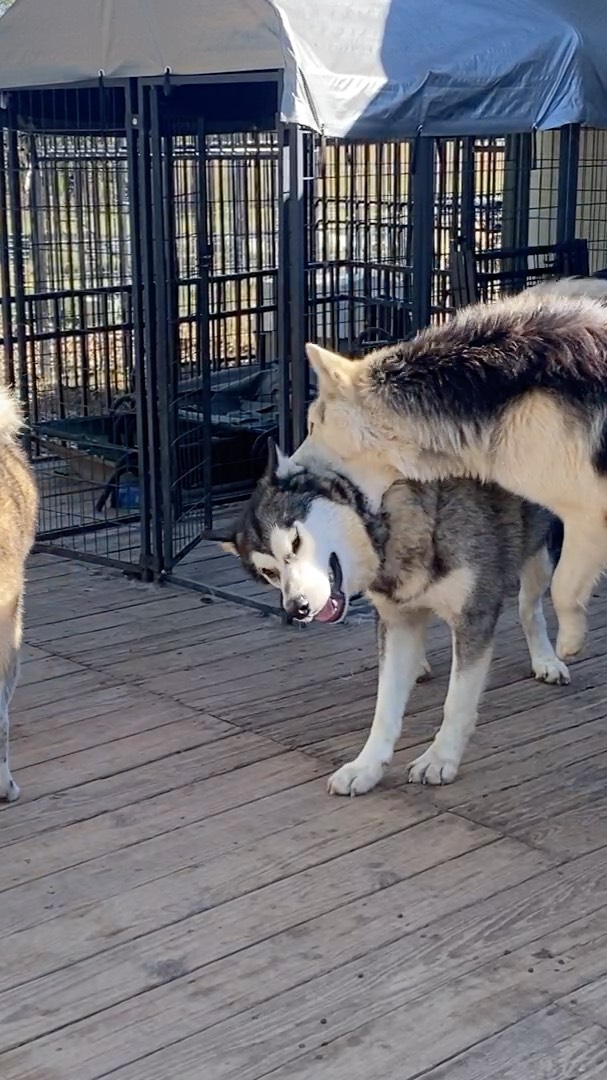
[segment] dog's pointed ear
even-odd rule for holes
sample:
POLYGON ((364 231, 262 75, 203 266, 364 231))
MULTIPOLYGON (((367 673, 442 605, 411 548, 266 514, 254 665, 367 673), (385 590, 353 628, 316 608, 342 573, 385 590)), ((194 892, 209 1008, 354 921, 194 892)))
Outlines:
POLYGON ((269 437, 267 441, 268 453, 268 458, 265 473, 265 479, 271 481, 276 476, 278 469, 278 448, 273 438, 269 437))
POLYGON ((283 478, 289 475, 296 470, 292 466, 290 458, 282 452, 271 436, 268 440, 268 460, 265 475, 265 479, 270 482, 277 478, 283 478))
POLYGON ((317 377, 320 391, 330 394, 347 395, 352 388, 355 371, 355 363, 349 359, 315 344, 306 343, 306 352, 309 362, 317 377))
POLYGON ((278 446, 277 449, 277 461, 275 473, 276 477, 283 478, 299 470, 293 467, 290 457, 282 452, 278 446))

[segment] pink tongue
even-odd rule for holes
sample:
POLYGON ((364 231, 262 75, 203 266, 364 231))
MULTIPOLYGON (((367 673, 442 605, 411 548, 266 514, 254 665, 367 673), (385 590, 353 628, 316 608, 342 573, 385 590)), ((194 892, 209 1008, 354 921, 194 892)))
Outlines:
POLYGON ((315 619, 321 622, 328 622, 333 618, 338 610, 338 602, 332 597, 330 597, 322 609, 316 614, 315 619))

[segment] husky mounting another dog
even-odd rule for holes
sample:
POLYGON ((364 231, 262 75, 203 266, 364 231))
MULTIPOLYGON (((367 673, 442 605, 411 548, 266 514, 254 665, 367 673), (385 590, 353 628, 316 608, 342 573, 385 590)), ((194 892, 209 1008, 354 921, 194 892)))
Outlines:
POLYGON ((25 563, 34 541, 37 516, 37 491, 31 469, 18 443, 21 420, 16 403, 6 389, 0 387, 0 564, 2 571, 0 586, 0 799, 12 801, 18 798, 19 790, 11 775, 9 764, 9 707, 18 675, 19 655, 22 637, 22 609, 25 578, 25 563))
POLYGON ((460 477, 495 483, 517 496, 550 509, 564 524, 563 550, 552 584, 552 596, 559 623, 557 653, 564 661, 576 655, 583 646, 587 625, 585 609, 594 583, 607 564, 607 308, 604 304, 605 283, 572 280, 528 290, 514 297, 464 308, 444 325, 423 330, 413 340, 382 349, 357 360, 349 360, 312 344, 306 350, 318 380, 318 396, 309 409, 309 435, 294 457, 303 466, 321 451, 329 461, 333 453, 348 462, 349 476, 364 491, 378 485, 378 469, 390 483, 399 476, 426 481, 460 477))
POLYGON ((427 670, 424 643, 427 624, 433 612, 446 621, 452 629, 453 657, 443 723, 430 748, 410 766, 409 781, 439 784, 453 781, 476 721, 478 704, 488 673, 496 624, 507 593, 520 581, 519 610, 535 677, 548 683, 568 683, 567 667, 557 658, 548 637, 541 603, 560 550, 561 524, 546 510, 529 504, 497 487, 463 479, 423 483, 401 480, 389 485, 378 505, 350 480, 348 464, 340 457, 319 455, 308 467, 273 450, 267 470, 237 524, 230 546, 253 576, 280 588, 287 617, 299 622, 337 623, 346 615, 349 597, 364 590, 378 612, 379 683, 375 713, 367 743, 356 759, 340 768, 330 779, 329 790, 335 794, 360 795, 377 785, 392 757, 408 698, 419 674, 427 670))

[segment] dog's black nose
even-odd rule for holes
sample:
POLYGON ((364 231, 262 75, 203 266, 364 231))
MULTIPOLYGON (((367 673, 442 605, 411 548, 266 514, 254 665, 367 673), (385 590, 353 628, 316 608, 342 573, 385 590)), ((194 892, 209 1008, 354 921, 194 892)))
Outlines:
POLYGON ((297 621, 304 621, 310 614, 310 606, 307 600, 302 596, 298 596, 290 600, 285 607, 286 617, 288 622, 297 621))

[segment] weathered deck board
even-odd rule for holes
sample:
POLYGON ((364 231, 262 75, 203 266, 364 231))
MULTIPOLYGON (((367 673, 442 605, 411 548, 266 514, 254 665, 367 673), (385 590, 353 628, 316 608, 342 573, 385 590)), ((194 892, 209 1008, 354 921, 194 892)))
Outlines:
MULTIPOLYGON (((606 894, 590 899, 590 890, 598 879, 589 877, 583 920, 571 921, 571 875, 562 883, 555 870, 433 923, 421 930, 399 938, 385 917, 358 925, 358 939, 349 920, 340 921, 338 936, 322 937, 326 972, 223 1020, 167 1047, 115 1072, 121 1080, 159 1080, 173 1072, 188 1080, 207 1075, 222 1080, 256 1080, 279 1068, 281 1080, 294 1076, 324 1076, 319 1065, 330 1046, 340 1040, 334 1077, 361 1076, 360 1065, 377 1042, 385 1054, 384 1028, 390 1025, 393 1039, 400 1040, 400 1071, 385 1074, 411 1078, 543 1006, 593 977, 607 963, 606 908, 597 906, 606 894), (331 968, 331 958, 356 942, 360 951, 354 958, 331 968), (574 971, 566 963, 560 976, 558 961, 571 952, 576 962, 574 971), (297 1058, 304 1058, 304 1067, 296 1071, 297 1058), (349 1038, 351 1053, 341 1057, 349 1038), (541 961, 544 951, 551 954, 549 962, 541 961), (560 950, 552 941, 558 936, 562 944, 560 950)), ((278 942, 266 971, 270 976, 282 943, 278 942)), ((230 978, 238 984, 238 968, 230 962, 230 978)), ((379 1062, 376 1048, 371 1063, 379 1062)), ((370 1074, 383 1075, 378 1066, 370 1074)))
MULTIPOLYGON (((406 786, 406 764, 438 727, 450 662, 445 628, 432 626, 428 646, 435 679, 416 689, 395 759, 382 787, 361 800, 330 800, 325 792, 326 773, 361 747, 373 709, 376 674, 372 623, 354 618, 345 627, 290 631, 275 619, 170 586, 160 589, 126 581, 120 575, 42 554, 32 559, 22 676, 13 711, 12 764, 24 794, 18 804, 0 810, 0 934, 0 1074, 4 1080, 154 1080, 356 1080, 378 1075, 391 1080, 572 1080, 580 1074, 598 1080, 607 1074, 607 595, 593 600, 589 649, 572 670, 571 688, 544 687, 527 678, 525 647, 512 607, 504 616, 480 721, 459 779, 449 789, 429 790, 406 786)), ((209 547, 183 567, 239 587, 234 565, 209 547)))
MULTIPOLYGON (((0 822, 1 843, 10 843, 76 822, 93 818, 106 811, 120 809, 176 789, 185 788, 207 777, 224 776, 252 762, 279 755, 282 749, 278 744, 254 735, 244 733, 235 735, 227 739, 204 741, 193 750, 173 754, 168 747, 169 756, 123 771, 119 770, 107 777, 99 778, 72 788, 65 784, 62 790, 42 798, 31 798, 22 802, 19 815, 15 814, 0 822)), ((18 763, 18 748, 14 758, 18 763)))
POLYGON ((440 1066, 427 1075, 427 1080, 473 1080, 491 1070, 491 1076, 497 1080, 518 1080, 522 1077, 531 1078, 545 1076, 553 1080, 566 1080, 570 1077, 580 1076, 598 1080, 604 1076, 607 1057, 607 1033, 600 1027, 579 1021, 557 1008, 548 1008, 507 1028, 491 1039, 484 1041, 445 1066, 440 1066))
MULTIPOLYGON (((411 846, 402 844, 403 833, 284 879, 207 912, 201 912, 181 922, 149 934, 0 995, 0 1005, 11 1019, 7 1037, 17 1044, 42 1033, 163 986, 170 977, 198 976, 209 986, 214 964, 247 951, 250 976, 241 991, 250 1005, 265 995, 264 974, 272 939, 282 933, 285 947, 277 980, 297 980, 297 965, 292 964, 290 942, 297 942, 302 926, 309 924, 313 932, 320 924, 315 920, 359 899, 368 904, 368 898, 385 891, 381 865, 386 856, 392 861, 396 850, 405 859, 411 858, 411 846), (268 910, 274 913, 269 925, 268 910)), ((461 848, 454 831, 444 835, 453 842, 449 863, 420 873, 420 862, 412 860, 411 879, 399 899, 408 931, 427 924, 428 920, 533 876, 539 870, 535 854, 512 842, 501 840, 492 845, 491 876, 487 875, 486 847, 476 848, 458 857, 461 848), (447 888, 436 888, 446 876, 447 888)), ((473 844, 473 834, 459 834, 467 844, 473 844)), ((236 997, 234 983, 228 982, 229 995, 236 997)), ((424 847, 422 858, 434 858, 424 847)))

